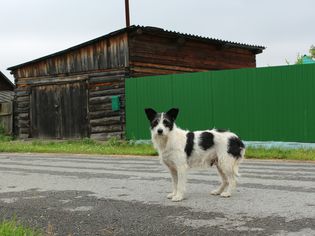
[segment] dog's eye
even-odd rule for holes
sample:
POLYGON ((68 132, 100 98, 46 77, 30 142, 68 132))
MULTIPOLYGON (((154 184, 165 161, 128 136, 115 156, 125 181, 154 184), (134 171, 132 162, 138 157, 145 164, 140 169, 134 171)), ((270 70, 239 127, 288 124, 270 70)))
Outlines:
POLYGON ((152 123, 152 126, 157 126, 158 124, 158 120, 154 120, 152 123))
POLYGON ((170 124, 171 123, 167 120, 163 120, 163 123, 167 128, 170 124))

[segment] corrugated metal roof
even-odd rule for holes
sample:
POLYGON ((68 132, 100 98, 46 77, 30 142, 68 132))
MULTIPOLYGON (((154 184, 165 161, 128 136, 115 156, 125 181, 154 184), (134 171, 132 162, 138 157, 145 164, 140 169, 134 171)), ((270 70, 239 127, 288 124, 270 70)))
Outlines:
POLYGON ((240 43, 224 40, 208 37, 201 36, 192 34, 185 33, 181 33, 176 31, 165 30, 161 28, 155 27, 146 26, 148 27, 141 26, 137 26, 143 29, 151 31, 162 32, 179 36, 186 38, 190 38, 193 39, 206 41, 214 43, 223 44, 223 45, 232 46, 250 49, 257 50, 263 50, 267 47, 262 46, 240 43))
POLYGON ((13 101, 14 93, 13 91, 5 90, 4 91, 0 91, 0 103, 10 102, 13 101))
POLYGON ((64 54, 69 52, 89 45, 99 41, 127 32, 132 32, 137 30, 141 30, 145 32, 169 36, 186 38, 196 40, 200 40, 206 42, 213 43, 224 46, 231 47, 245 48, 251 50, 253 50, 255 54, 261 53, 265 48, 264 46, 251 45, 247 44, 234 42, 223 40, 195 35, 185 33, 181 33, 174 31, 165 30, 157 27, 147 26, 132 25, 132 26, 118 30, 94 39, 72 47, 40 58, 24 63, 14 66, 8 68, 8 70, 14 70, 27 65, 41 61, 46 59, 64 54))

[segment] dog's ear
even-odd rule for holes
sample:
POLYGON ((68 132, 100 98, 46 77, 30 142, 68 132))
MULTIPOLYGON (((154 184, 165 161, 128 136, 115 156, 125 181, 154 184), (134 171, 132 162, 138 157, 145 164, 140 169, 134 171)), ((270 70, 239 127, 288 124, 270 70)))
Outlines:
POLYGON ((155 117, 157 113, 154 109, 150 108, 146 108, 145 111, 146 114, 149 121, 152 121, 155 117))
POLYGON ((175 121, 179 112, 179 109, 177 108, 173 108, 169 110, 169 112, 168 110, 166 114, 174 121, 175 121))

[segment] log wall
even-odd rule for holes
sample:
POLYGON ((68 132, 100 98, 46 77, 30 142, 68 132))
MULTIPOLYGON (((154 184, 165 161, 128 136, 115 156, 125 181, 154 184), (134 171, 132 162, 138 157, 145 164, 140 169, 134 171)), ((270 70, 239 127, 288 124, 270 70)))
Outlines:
POLYGON ((103 140, 107 139, 111 137, 124 138, 125 122, 125 81, 126 71, 122 70, 106 74, 90 77, 89 82, 89 110, 90 128, 91 138, 103 140), (120 104, 120 109, 117 111, 112 111, 112 103, 111 96, 119 96, 120 104))
POLYGON ((24 139, 29 138, 30 136, 30 99, 31 87, 19 87, 15 89, 14 112, 14 132, 19 138, 24 139))
POLYGON ((138 31, 130 33, 129 40, 130 61, 129 63, 132 76, 136 77, 145 75, 164 74, 191 72, 226 69, 247 68, 256 67, 255 51, 244 48, 239 48, 227 44, 223 45, 222 44, 205 42, 201 40, 197 40, 166 34, 154 34, 154 32, 138 31))
MULTIPOLYGON (((32 96, 32 91, 39 87, 45 88, 56 88, 56 93, 58 90, 58 86, 61 87, 67 86, 72 84, 87 83, 87 87, 88 101, 84 101, 80 101, 81 105, 87 102, 88 106, 87 108, 88 136, 94 139, 104 140, 111 137, 124 138, 125 122, 125 78, 129 73, 125 70, 113 70, 108 72, 87 74, 76 76, 70 76, 62 78, 57 77, 51 78, 44 77, 35 79, 31 78, 26 78, 19 80, 17 88, 15 92, 15 101, 16 105, 15 114, 15 132, 20 139, 25 139, 39 136, 33 131, 35 130, 32 123, 32 109, 34 114, 34 107, 37 103, 32 96), (111 96, 119 96, 120 104, 120 111, 112 111, 111 96)), ((47 136, 47 138, 72 138, 66 136, 58 135, 58 137, 51 137, 47 136)), ((62 129, 59 133, 64 134, 62 133, 68 134, 70 132, 65 132, 62 129)), ((67 103, 72 101, 70 98, 63 102, 67 103)), ((61 128, 66 130, 66 127, 61 128)), ((67 119, 65 117, 60 119, 67 119)), ((82 127, 86 125, 83 123, 82 127)))

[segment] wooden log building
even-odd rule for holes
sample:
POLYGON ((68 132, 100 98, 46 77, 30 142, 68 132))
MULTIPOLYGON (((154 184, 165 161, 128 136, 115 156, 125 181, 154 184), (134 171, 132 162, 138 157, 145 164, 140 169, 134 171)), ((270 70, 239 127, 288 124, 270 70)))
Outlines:
POLYGON ((0 70, 0 91, 13 91, 15 86, 14 85, 0 70))
POLYGON ((6 134, 11 135, 13 132, 13 109, 14 85, 0 70, 0 126, 1 132, 3 132, 6 134))
POLYGON ((256 55, 263 51, 265 47, 237 43, 164 30, 156 27, 130 26, 81 44, 47 56, 8 68, 14 76, 16 85, 15 93, 16 99, 16 135, 21 138, 74 138, 89 137, 102 140, 114 136, 123 138, 125 127, 125 106, 124 85, 125 79, 130 79, 141 76, 226 69, 256 67, 256 55))

